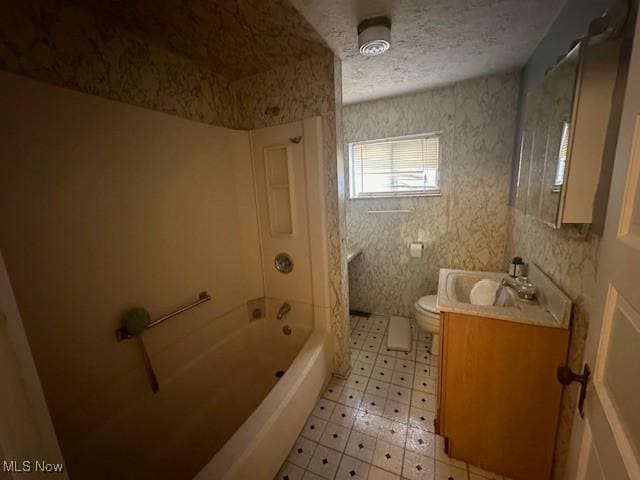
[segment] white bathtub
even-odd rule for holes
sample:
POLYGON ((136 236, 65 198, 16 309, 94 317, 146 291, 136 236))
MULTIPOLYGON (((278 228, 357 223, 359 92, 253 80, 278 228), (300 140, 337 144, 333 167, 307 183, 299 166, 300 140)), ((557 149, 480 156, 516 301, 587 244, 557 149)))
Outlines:
POLYGON ((330 374, 330 356, 327 335, 323 332, 316 329, 311 335, 285 374, 253 413, 235 433, 209 463, 200 472, 194 480, 233 479, 272 480, 283 462, 302 428, 330 374))
POLYGON ((313 307, 294 303, 291 313, 280 321, 272 317, 247 323, 245 305, 226 316, 227 328, 218 320, 208 323, 208 329, 214 332, 230 328, 218 342, 212 343, 206 329, 196 332, 179 347, 179 354, 158 354, 151 358, 159 373, 160 391, 155 395, 151 392, 144 370, 136 371, 124 379, 119 391, 107 393, 98 404, 113 404, 112 395, 117 395, 117 406, 126 401, 127 407, 109 415, 105 408, 104 421, 88 429, 83 411, 77 411, 75 416, 79 441, 65 452, 71 478, 102 480, 139 480, 240 479, 272 479, 287 455, 330 374, 331 356, 325 332, 314 327, 313 307), (288 324, 293 332, 286 336, 282 330, 288 324), (279 380, 275 375, 280 369, 287 372, 279 380), (177 362, 184 367, 171 369, 177 362))

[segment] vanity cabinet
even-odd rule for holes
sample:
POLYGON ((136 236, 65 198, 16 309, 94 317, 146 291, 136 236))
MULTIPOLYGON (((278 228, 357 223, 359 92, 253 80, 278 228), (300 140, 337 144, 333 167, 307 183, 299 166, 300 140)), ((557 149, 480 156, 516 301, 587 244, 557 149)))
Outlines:
POLYGON ((438 433, 447 438, 448 456, 517 480, 542 480, 550 478, 562 389, 556 378, 556 368, 566 361, 569 333, 567 329, 546 327, 444 311, 441 315, 441 349, 437 421, 438 433))

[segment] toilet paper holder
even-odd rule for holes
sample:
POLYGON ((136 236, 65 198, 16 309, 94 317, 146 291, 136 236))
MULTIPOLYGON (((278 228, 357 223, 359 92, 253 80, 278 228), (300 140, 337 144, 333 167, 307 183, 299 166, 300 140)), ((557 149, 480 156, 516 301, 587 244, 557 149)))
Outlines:
POLYGON ((421 258, 424 250, 424 244, 421 240, 417 242, 408 242, 406 245, 409 250, 410 256, 414 258, 421 258))

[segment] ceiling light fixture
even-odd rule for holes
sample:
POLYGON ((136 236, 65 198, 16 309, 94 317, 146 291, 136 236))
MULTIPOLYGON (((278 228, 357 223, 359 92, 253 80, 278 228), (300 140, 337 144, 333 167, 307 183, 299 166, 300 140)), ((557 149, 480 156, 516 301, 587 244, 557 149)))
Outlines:
POLYGON ((388 17, 380 16, 363 20, 358 26, 358 40, 360 53, 364 56, 374 56, 381 55, 389 49, 390 45, 390 37, 391 21, 388 17))

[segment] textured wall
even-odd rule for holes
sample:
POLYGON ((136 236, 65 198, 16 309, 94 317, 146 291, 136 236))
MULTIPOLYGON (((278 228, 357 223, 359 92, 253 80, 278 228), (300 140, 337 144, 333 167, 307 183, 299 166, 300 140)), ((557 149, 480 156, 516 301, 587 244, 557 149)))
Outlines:
MULTIPOLYGON (((584 240, 569 230, 555 230, 536 218, 510 207, 509 237, 506 251, 505 264, 515 255, 522 256, 527 263, 535 263, 573 300, 574 304, 571 326, 568 365, 575 371, 582 371, 582 362, 589 321, 589 312, 594 312, 597 274, 599 237, 590 233, 584 240)), ((563 391, 561 410, 554 464, 554 473, 553 478, 559 480, 563 478, 571 436, 571 431, 577 400, 578 386, 570 386, 563 391)))
MULTIPOLYGON (((524 126, 524 109, 527 96, 530 90, 541 82, 548 68, 556 63, 558 57, 567 53, 572 43, 586 34, 590 21, 600 16, 605 12, 611 0, 566 0, 566 3, 555 21, 545 36, 540 42, 524 67, 521 78, 520 94, 518 101, 517 130, 517 138, 513 154, 513 171, 516 172, 519 159, 519 147, 524 126)), ((516 190, 516 178, 514 174, 509 204, 514 205, 516 190)))
POLYGON ((334 354, 334 372, 345 374, 349 368, 347 282, 345 244, 346 232, 345 207, 346 195, 344 187, 342 156, 342 121, 341 64, 339 59, 331 54, 306 60, 290 66, 282 67, 247 78, 235 83, 233 87, 238 99, 238 124, 245 128, 259 128, 286 123, 317 115, 322 116, 323 132, 323 147, 325 182, 324 186, 328 242, 328 266, 331 297, 331 317, 330 322, 334 354))
POLYGON ((335 370, 342 371, 348 365, 346 267, 341 264, 341 251, 344 247, 344 191, 340 186, 336 160, 342 144, 338 111, 342 102, 340 63, 293 8, 282 0, 225 2, 189 2, 178 17, 167 15, 168 11, 154 12, 152 20, 140 15, 140 10, 154 5, 141 0, 135 4, 119 5, 95 0, 87 10, 64 0, 9 0, 3 3, 0 18, 0 69, 71 89, 205 123, 233 128, 251 129, 281 124, 319 115, 323 116, 330 274, 332 297, 332 333, 335 339, 335 370), (208 31, 201 22, 218 20, 208 9, 222 9, 226 19, 224 29, 215 33, 238 41, 224 62, 216 62, 209 37, 201 44, 208 31), (259 20, 266 16, 279 24, 269 35, 259 29, 268 25, 259 20), (173 22, 166 25, 170 38, 158 38, 158 27, 165 21, 173 22), (262 72, 231 82, 227 80, 256 70, 262 72), (238 67, 260 57, 259 65, 238 67), (264 72, 270 58, 276 67, 264 72), (174 53, 190 47, 204 50, 174 53), (314 55, 303 59, 303 53, 314 55))
POLYGON ((441 89, 344 107, 345 142, 441 131, 441 184, 442 196, 374 199, 353 199, 348 201, 347 226, 349 246, 357 245, 363 248, 363 254, 349 265, 350 308, 411 316, 413 303, 419 296, 436 292, 439 268, 466 268, 478 270, 495 270, 503 267, 508 218, 507 202, 518 83, 518 74, 506 74, 464 81, 441 89), (405 243, 419 240, 425 243, 424 256, 419 259, 410 258, 405 243), (414 209, 411 214, 368 214, 369 209, 414 209))
POLYGON ((131 33, 127 30, 106 23, 99 17, 94 16, 63 0, 8 0, 3 3, 0 18, 0 69, 75 90, 205 123, 224 126, 233 126, 233 99, 227 81, 203 64, 196 63, 131 33))

